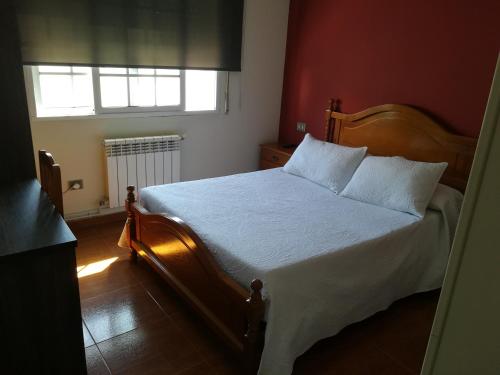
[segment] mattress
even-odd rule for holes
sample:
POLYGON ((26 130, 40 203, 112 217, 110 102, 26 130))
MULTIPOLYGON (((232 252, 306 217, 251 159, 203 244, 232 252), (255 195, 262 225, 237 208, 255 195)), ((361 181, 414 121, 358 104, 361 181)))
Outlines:
POLYGON ((209 179, 149 187, 140 191, 140 202, 148 211, 175 215, 182 219, 200 236, 224 271, 248 289, 252 279, 259 278, 264 282, 264 294, 266 298, 266 339, 259 374, 288 374, 292 372, 294 360, 318 340, 335 334, 347 325, 365 318, 387 307, 395 300, 417 292, 440 288, 443 279, 452 238, 461 203, 461 193, 435 200, 435 210, 428 210, 423 219, 404 213, 337 196, 329 190, 300 177, 288 174, 279 168, 209 179))

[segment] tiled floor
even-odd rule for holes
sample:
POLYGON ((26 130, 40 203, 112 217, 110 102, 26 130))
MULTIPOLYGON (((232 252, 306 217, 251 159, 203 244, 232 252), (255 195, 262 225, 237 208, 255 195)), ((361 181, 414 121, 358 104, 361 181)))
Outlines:
MULTIPOLYGON (((79 280, 87 361, 89 374, 180 374, 184 375, 205 374, 241 374, 240 369, 231 354, 208 329, 170 289, 167 285, 142 262, 135 264, 129 263, 128 252, 115 246, 123 223, 115 223, 74 230, 80 243, 77 249, 77 260, 81 276, 79 280)), ((365 374, 382 375, 400 374, 405 375, 418 374, 421 366, 438 297, 437 291, 410 297, 394 304, 390 309, 367 320, 344 329, 339 335, 318 343, 295 362, 294 375, 310 374, 361 375, 365 374)))

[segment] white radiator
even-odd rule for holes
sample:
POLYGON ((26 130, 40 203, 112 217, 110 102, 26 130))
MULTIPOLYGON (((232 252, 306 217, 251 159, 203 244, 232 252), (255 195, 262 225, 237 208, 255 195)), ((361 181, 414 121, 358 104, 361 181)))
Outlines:
POLYGON ((166 184, 180 181, 180 145, 181 137, 177 134, 167 136, 158 136, 134 138, 105 139, 104 143, 107 161, 107 167, 109 202, 110 208, 124 206, 127 193, 127 186, 132 185, 136 186, 137 191, 143 187, 154 185, 166 184))

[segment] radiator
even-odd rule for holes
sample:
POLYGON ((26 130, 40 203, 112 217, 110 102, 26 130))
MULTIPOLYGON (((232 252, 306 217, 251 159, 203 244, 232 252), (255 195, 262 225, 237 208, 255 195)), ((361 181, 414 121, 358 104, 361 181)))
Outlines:
POLYGON ((138 190, 146 186, 166 184, 180 181, 180 144, 181 138, 178 134, 168 136, 158 136, 134 138, 105 139, 104 143, 107 162, 107 168, 109 203, 110 208, 124 206, 127 193, 126 187, 133 184, 138 190))

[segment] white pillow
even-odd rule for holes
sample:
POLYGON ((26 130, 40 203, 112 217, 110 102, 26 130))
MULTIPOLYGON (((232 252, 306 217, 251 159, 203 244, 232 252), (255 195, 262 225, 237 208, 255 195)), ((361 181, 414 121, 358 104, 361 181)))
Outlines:
POLYGON ((342 192, 341 196, 412 214, 419 217, 423 217, 439 181, 448 163, 430 163, 411 161, 401 157, 384 157, 368 156, 361 163, 348 184, 342 192))
POLYGON ((337 194, 342 191, 349 181, 353 174, 365 155, 367 147, 355 148, 347 147, 327 142, 320 141, 316 139, 309 134, 306 134, 304 139, 295 151, 290 159, 285 165, 283 170, 288 173, 303 177, 328 188, 337 194))

